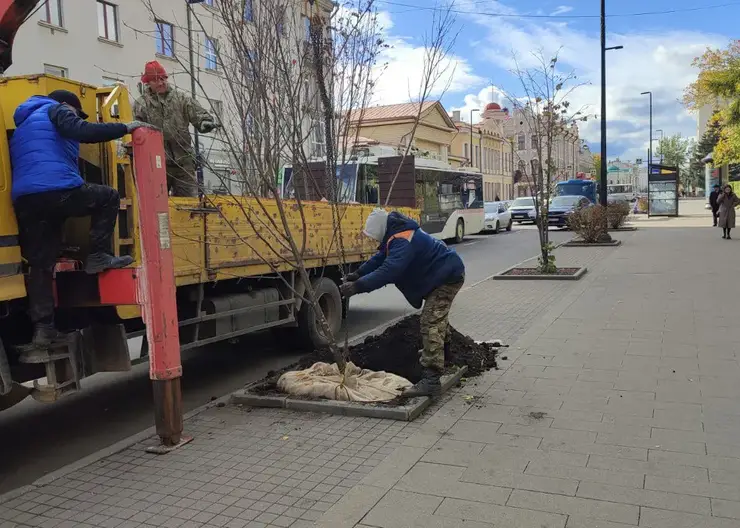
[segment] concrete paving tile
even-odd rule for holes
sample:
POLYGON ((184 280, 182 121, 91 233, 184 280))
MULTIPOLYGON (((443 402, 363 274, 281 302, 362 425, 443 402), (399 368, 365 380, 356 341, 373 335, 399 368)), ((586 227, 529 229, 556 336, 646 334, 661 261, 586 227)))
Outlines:
POLYGON ((737 528, 737 520, 731 519, 727 519, 705 515, 699 515, 686 512, 676 512, 658 509, 642 507, 640 514, 640 527, 657 528, 737 528))
POLYGON ((511 448, 507 448, 499 446, 486 446, 479 456, 473 459, 470 465, 483 466, 504 467, 512 469, 522 466, 522 462, 527 463, 536 461, 585 467, 588 460, 588 456, 584 454, 558 451, 547 451, 540 449, 534 450, 511 448))
POLYGON ((559 495, 518 490, 514 490, 507 504, 508 506, 549 512, 567 515, 577 515, 615 522, 621 522, 625 524, 637 524, 639 516, 639 507, 632 505, 575 497, 570 497, 559 495))
POLYGON ((398 480, 404 474, 428 451, 424 448, 406 447, 399 447, 372 470, 360 481, 361 485, 374 486, 386 489, 390 489, 398 480))
POLYGON ((633 472, 643 475, 652 475, 660 477, 681 479, 689 481, 704 482, 709 482, 709 473, 706 468, 687 466, 668 462, 644 461, 610 457, 598 455, 593 455, 588 458, 587 467, 600 469, 633 472))
POLYGON ((460 441, 443 438, 424 454, 421 460, 425 462, 467 467, 472 461, 476 460, 486 445, 480 443, 460 441))
POLYGON ((466 521, 465 526, 471 521, 490 523, 497 527, 516 528, 564 528, 567 516, 554 513, 545 513, 538 511, 494 505, 488 505, 477 502, 447 498, 436 511, 436 516, 460 519, 466 521))
MULTIPOLYGON (((731 518, 740 520, 740 502, 722 499, 711 498, 712 510, 712 515, 719 517, 731 518)), ((740 496, 736 496, 735 499, 740 499, 740 496)))
POLYGON ((710 469, 721 469, 740 470, 740 459, 728 457, 724 457, 712 455, 701 455, 673 452, 650 450, 648 460, 655 462, 663 462, 681 465, 694 466, 710 469))
POLYGON ((566 524, 566 528, 636 528, 636 525, 628 525, 621 523, 614 523, 597 519, 570 515, 566 524))
MULTIPOLYGON (((531 462, 525 470, 525 474, 567 479, 589 482, 599 482, 621 486, 636 488, 643 488, 644 476, 642 473, 623 472, 612 469, 599 469, 587 467, 583 467, 560 465, 537 462, 531 462)), ((546 490, 534 490, 537 491, 548 491, 546 490)))
POLYGON ((605 434, 599 433, 596 443, 660 450, 681 452, 685 453, 702 454, 706 454, 706 447, 704 443, 683 441, 680 437, 675 439, 663 438, 653 438, 635 437, 629 434, 623 434, 621 431, 613 434, 605 434))
MULTIPOLYGON (((507 500, 512 488, 574 496, 579 483, 575 480, 563 478, 555 478, 525 474, 520 471, 505 468, 489 466, 473 466, 466 469, 459 479, 464 482, 469 482, 487 486, 494 486, 507 489, 507 500)), ((449 497, 471 500, 478 500, 472 497, 448 494, 449 497)), ((505 504, 506 500, 492 503, 505 504)))
POLYGON ((625 446, 604 444, 590 443, 579 444, 575 443, 544 440, 540 446, 540 450, 555 451, 561 451, 569 453, 577 453, 591 456, 598 455, 617 458, 630 459, 638 461, 647 461, 648 450, 644 448, 631 447, 625 446))
POLYGON ((740 480, 737 480, 735 484, 722 484, 714 482, 692 481, 677 479, 659 477, 647 475, 645 479, 645 488, 649 489, 689 495, 730 500, 737 500, 740 496, 740 480))
POLYGON ((399 526, 412 525, 415 518, 424 515, 432 515, 442 503, 443 498, 435 496, 396 490, 392 490, 384 494, 361 520, 365 524, 382 527, 389 526, 399 526))
POLYGON ((662 509, 689 512, 698 514, 711 515, 712 509, 708 498, 703 497, 643 489, 629 488, 593 482, 582 482, 576 495, 581 497, 662 509))
POLYGON ((453 467, 422 462, 413 467, 396 485, 393 489, 444 497, 461 498, 468 500, 497 504, 505 504, 511 492, 511 487, 491 482, 482 482, 464 477, 471 471, 461 467, 453 467))

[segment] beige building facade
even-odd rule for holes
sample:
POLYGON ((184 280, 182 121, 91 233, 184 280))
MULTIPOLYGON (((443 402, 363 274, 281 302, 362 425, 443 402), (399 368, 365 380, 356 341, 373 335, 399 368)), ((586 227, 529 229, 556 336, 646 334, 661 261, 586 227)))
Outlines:
POLYGON ((453 120, 460 134, 454 138, 450 147, 450 163, 456 167, 468 167, 481 172, 483 179, 484 201, 508 200, 514 197, 512 155, 510 142, 504 137, 504 123, 508 118, 508 111, 503 109, 496 103, 489 103, 482 113, 480 121, 476 124, 463 123, 459 111, 453 111, 453 120))
POLYGON ((411 141, 411 153, 417 156, 449 163, 449 147, 459 131, 439 101, 426 101, 423 105, 419 114, 419 103, 411 103, 370 107, 355 111, 350 115, 350 134, 368 138, 395 148, 402 153, 411 141), (419 116, 419 123, 414 132, 417 116, 419 116))

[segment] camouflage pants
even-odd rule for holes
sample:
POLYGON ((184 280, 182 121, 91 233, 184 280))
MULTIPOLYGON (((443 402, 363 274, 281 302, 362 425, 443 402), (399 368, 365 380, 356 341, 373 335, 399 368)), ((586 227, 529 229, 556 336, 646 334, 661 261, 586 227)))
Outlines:
POLYGON ((440 371, 444 370, 444 354, 445 342, 448 336, 448 316, 455 297, 462 287, 464 280, 457 282, 443 285, 432 291, 426 298, 421 315, 421 329, 423 346, 420 363, 423 367, 435 369, 440 371))
POLYGON ((167 176, 167 184, 173 196, 186 197, 198 197, 197 189, 196 170, 195 161, 192 153, 181 150, 179 150, 168 157, 166 166, 167 176))

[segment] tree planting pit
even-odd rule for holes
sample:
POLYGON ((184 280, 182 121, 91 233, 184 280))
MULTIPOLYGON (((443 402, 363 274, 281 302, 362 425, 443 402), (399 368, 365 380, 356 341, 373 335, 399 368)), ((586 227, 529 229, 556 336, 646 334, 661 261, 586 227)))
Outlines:
MULTIPOLYGON (((398 398, 386 402, 364 403, 298 397, 281 392, 277 387, 277 381, 284 372, 307 369, 316 362, 332 363, 333 359, 329 350, 318 350, 304 357, 296 363, 280 371, 268 373, 267 377, 233 394, 231 400, 232 404, 260 407, 271 407, 356 416, 364 416, 411 421, 432 403, 430 398, 398 398)), ((416 383, 421 379, 422 369, 419 363, 419 351, 423 348, 420 330, 420 316, 414 315, 402 320, 379 334, 367 337, 363 342, 349 348, 349 361, 364 369, 394 373, 416 383)), ((496 360, 499 348, 489 343, 478 343, 450 327, 449 343, 445 351, 445 372, 442 378, 443 392, 459 384, 463 377, 474 377, 497 367, 496 360)))

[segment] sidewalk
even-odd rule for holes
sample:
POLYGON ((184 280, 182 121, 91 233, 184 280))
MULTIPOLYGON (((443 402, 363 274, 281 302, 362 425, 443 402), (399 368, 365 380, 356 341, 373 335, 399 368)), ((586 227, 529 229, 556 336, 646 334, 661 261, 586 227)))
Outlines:
POLYGON ((453 325, 477 339, 501 338, 513 346, 503 352, 502 369, 470 381, 413 424, 263 409, 212 408, 187 421, 186 429, 197 438, 192 444, 161 458, 145 454, 139 444, 21 493, 0 505, 0 527, 236 527, 513 528, 685 528, 727 528, 740 526, 740 368, 736 354, 740 331, 733 315, 740 289, 734 277, 740 242, 721 241, 719 231, 700 227, 707 218, 640 222, 639 232, 617 234, 624 244, 617 248, 558 248, 558 265, 587 265, 590 273, 578 283, 486 281, 461 293, 453 311, 453 325))

